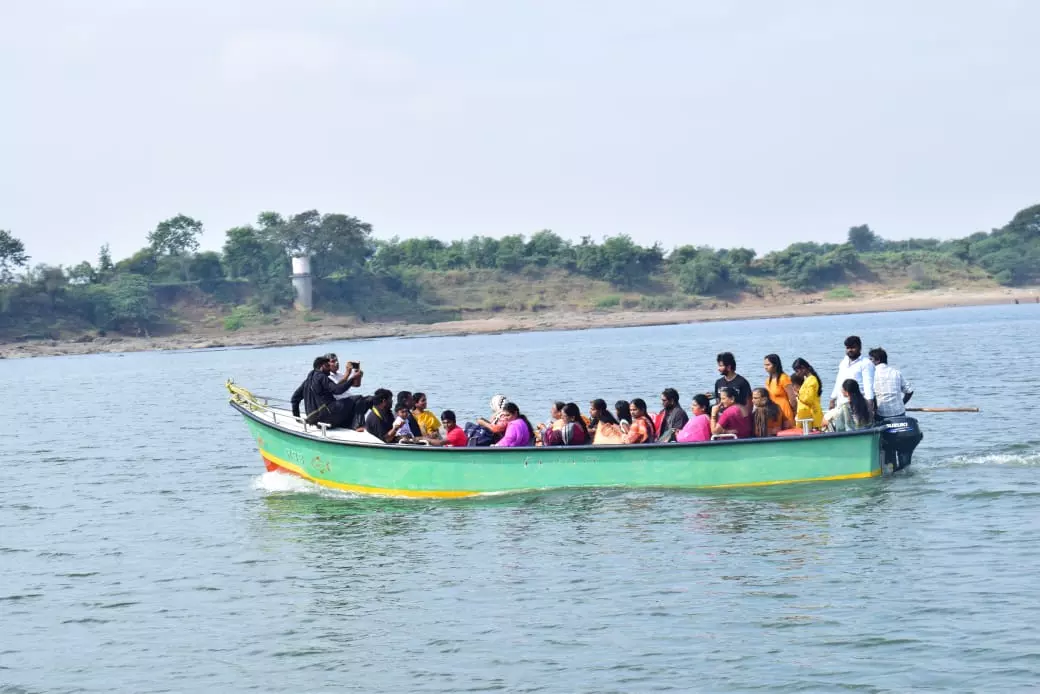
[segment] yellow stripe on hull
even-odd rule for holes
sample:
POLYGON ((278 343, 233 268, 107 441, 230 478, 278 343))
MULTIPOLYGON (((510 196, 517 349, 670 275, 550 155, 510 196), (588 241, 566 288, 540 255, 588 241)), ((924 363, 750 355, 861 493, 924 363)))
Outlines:
POLYGON ((412 490, 372 487, 337 482, 317 478, 309 474, 298 466, 265 451, 261 450, 261 455, 277 465, 300 476, 318 485, 342 491, 367 495, 415 498, 436 498, 445 499, 477 496, 481 492, 448 490, 444 491, 420 490, 412 490))
POLYGON ((699 487, 705 489, 733 488, 740 487, 754 487, 815 482, 862 479, 881 476, 882 470, 878 468, 868 472, 864 472, 833 476, 799 479, 756 482, 714 485, 699 487))

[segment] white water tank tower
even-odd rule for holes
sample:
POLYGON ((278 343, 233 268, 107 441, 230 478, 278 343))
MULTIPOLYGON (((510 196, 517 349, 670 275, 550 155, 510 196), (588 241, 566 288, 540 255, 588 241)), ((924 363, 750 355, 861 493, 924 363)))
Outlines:
POLYGON ((312 295, 312 279, 310 267, 310 257, 300 256, 291 258, 292 270, 291 278, 295 295, 295 300, 294 305, 297 310, 311 310, 313 306, 312 295))

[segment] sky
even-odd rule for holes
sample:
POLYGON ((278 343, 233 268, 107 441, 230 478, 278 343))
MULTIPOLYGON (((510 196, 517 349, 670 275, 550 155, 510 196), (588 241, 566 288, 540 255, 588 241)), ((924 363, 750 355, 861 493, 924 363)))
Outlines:
POLYGON ((252 222, 265 209, 290 214, 310 209, 351 214, 373 224, 375 236, 459 238, 552 230, 569 239, 628 234, 642 244, 746 246, 765 253, 802 240, 842 242, 850 226, 866 223, 885 238, 955 237, 1004 225, 1018 209, 1040 202, 1040 3, 1029 0, 883 0, 867 3, 820 1, 567 0, 75 0, 0 3, 0 226, 24 241, 33 263, 68 264, 94 259, 105 242, 118 260, 141 247, 158 222, 181 212, 204 221, 203 249, 220 249, 227 228, 252 222))

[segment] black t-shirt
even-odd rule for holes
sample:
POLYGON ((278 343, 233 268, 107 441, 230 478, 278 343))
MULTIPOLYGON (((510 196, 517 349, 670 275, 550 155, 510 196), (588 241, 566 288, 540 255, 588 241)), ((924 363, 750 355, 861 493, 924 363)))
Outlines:
POLYGON ((732 380, 728 380, 724 377, 719 378, 715 384, 715 394, 717 400, 721 388, 726 387, 732 388, 736 391, 737 395, 735 399, 736 403, 743 406, 748 404, 752 394, 752 390, 748 381, 737 373, 732 380))
POLYGON ((389 412, 379 412, 373 407, 367 415, 365 419, 365 430, 385 443, 387 435, 393 427, 392 417, 389 412))

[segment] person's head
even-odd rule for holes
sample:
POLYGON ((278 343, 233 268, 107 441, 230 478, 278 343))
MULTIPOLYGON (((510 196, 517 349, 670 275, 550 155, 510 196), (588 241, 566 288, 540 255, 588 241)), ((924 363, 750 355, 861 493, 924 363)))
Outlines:
POLYGON ((793 385, 799 388, 804 384, 804 378, 803 374, 795 372, 791 376, 791 381, 793 385))
POLYGON ((316 371, 321 371, 325 373, 330 373, 330 362, 327 356, 318 356, 313 362, 313 369, 316 371))
POLYGON ((783 374, 783 370, 780 357, 776 354, 769 354, 764 357, 763 363, 764 368, 770 380, 777 379, 783 374))
POLYGON ((410 411, 409 406, 405 403, 399 401, 396 405, 394 412, 396 416, 403 418, 407 418, 410 411))
POLYGON ((413 408, 421 412, 427 410, 427 397, 425 393, 417 392, 412 395, 413 401, 413 408))
POLYGON ((393 395, 390 390, 383 388, 379 388, 373 393, 372 400, 375 407, 379 409, 385 409, 389 408, 393 395))
POLYGON ((511 402, 507 402, 502 406, 503 418, 508 420, 512 420, 520 417, 520 411, 517 405, 511 402))
POLYGON ((330 372, 339 372, 340 363, 338 357, 335 353, 329 353, 324 356, 330 361, 330 372))
POLYGON ((842 382, 842 390, 844 395, 850 399, 856 395, 862 397, 858 381, 854 379, 847 379, 842 382))
POLYGON ((440 418, 447 431, 450 431, 457 426, 456 421, 456 415, 454 411, 450 410, 444 410, 441 415, 440 418))
POLYGON ((550 414, 551 418, 555 420, 563 417, 564 415, 563 411, 566 403, 562 401, 555 401, 551 406, 550 410, 550 414))
POLYGON ((664 409, 670 409, 678 405, 680 397, 676 389, 672 388, 665 388, 661 394, 661 404, 664 409))
POLYGON ((646 402, 641 398, 636 398, 630 401, 629 411, 633 419, 637 417, 641 417, 646 415, 646 402))
POLYGON ((602 399, 597 398, 591 401, 589 407, 590 416, 594 418, 599 418, 607 409, 606 402, 602 399))
POLYGON ((852 335, 846 338, 844 342, 845 351, 850 360, 855 360, 861 355, 862 345, 860 337, 852 335))
POLYGON ((735 373, 736 369, 736 363, 734 355, 729 352, 718 353, 717 358, 718 371, 722 376, 727 376, 735 373))
POLYGON ((887 357, 887 353, 882 347, 877 347, 870 350, 868 353, 870 360, 876 365, 883 364, 887 364, 888 359, 887 357))
POLYGON ((492 413, 497 414, 502 411, 504 405, 508 402, 508 398, 505 395, 497 394, 491 398, 489 405, 492 413))
POLYGON ((581 418, 580 408, 575 403, 571 402, 572 403, 566 403, 561 409, 563 417, 569 422, 574 422, 581 418))
POLYGON ((737 395, 736 389, 727 386, 720 389, 719 392, 719 399, 721 404, 725 407, 729 407, 735 404, 737 395))
POLYGON ((619 422, 624 421, 631 422, 632 420, 630 409, 630 403, 626 400, 619 400, 615 402, 615 414, 619 422))
POLYGON ((771 402, 768 392, 765 388, 755 388, 752 393, 752 401, 755 408, 764 408, 767 404, 771 402))
POLYGON ((397 395, 397 402, 406 404, 410 409, 413 405, 413 394, 409 391, 399 391, 397 395))
POLYGON ((704 394, 697 393, 693 398, 691 409, 694 415, 709 414, 711 406, 709 398, 704 394))
MULTIPOLYGON (((818 394, 822 394, 822 383, 811 364, 802 358, 796 358, 792 364, 792 371, 800 380, 799 385, 810 375, 817 378, 818 394)), ((794 377, 791 381, 794 382, 794 377)))

